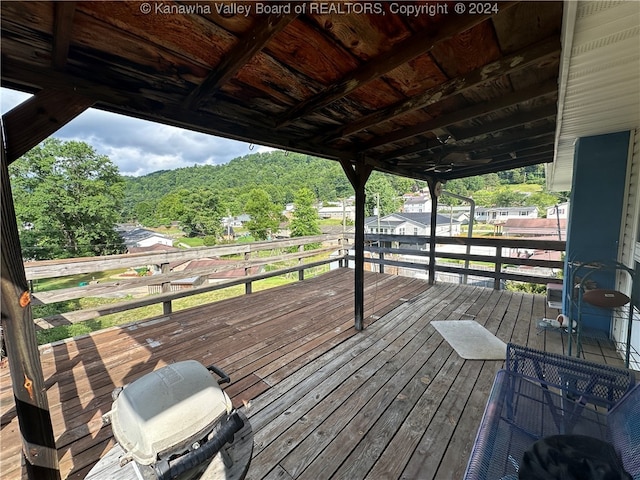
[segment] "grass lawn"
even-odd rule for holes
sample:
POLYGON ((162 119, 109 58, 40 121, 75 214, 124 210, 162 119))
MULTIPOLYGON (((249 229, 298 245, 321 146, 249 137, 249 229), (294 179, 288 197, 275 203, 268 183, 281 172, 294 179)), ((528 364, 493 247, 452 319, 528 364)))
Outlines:
POLYGON ((174 242, 174 246, 179 246, 180 244, 184 244, 192 248, 204 246, 204 242, 202 237, 181 237, 174 242))
POLYGON ((124 268, 120 269, 93 273, 73 275, 62 277, 58 277, 50 279, 38 279, 33 281, 33 292, 40 292, 67 288, 78 287, 82 283, 87 283, 93 280, 100 281, 109 281, 110 277, 123 273, 128 270, 124 268))

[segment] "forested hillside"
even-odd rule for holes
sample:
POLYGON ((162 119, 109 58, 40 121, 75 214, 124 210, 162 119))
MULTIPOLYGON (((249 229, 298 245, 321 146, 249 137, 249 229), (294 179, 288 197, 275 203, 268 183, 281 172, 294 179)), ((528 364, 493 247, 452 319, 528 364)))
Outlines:
MULTIPOLYGON (((318 200, 328 202, 352 196, 353 190, 338 162, 318 158, 302 154, 274 151, 267 153, 257 153, 237 158, 224 165, 212 166, 197 166, 167 171, 160 171, 141 177, 125 177, 124 220, 148 221, 152 211, 156 211, 156 218, 166 218, 167 214, 157 215, 158 206, 185 196, 189 192, 204 190, 215 193, 219 200, 222 214, 238 215, 243 213, 250 191, 257 189, 266 191, 273 203, 282 206, 293 201, 295 194, 304 187, 312 191, 318 200)), ((526 201, 526 195, 516 195, 499 189, 506 184, 536 184, 541 191, 544 181, 544 166, 538 165, 499 173, 449 181, 445 187, 448 191, 467 196, 481 197, 479 204, 507 203, 520 204, 526 201), (495 192, 491 196, 483 195, 483 191, 495 192)), ((396 196, 425 187, 427 183, 374 172, 367 185, 369 193, 374 190, 382 195, 396 196)), ((554 204, 554 197, 545 193, 543 203, 554 204)), ((449 197, 443 197, 440 202, 457 201, 449 197)))
MULTIPOLYGON (((283 206, 292 202, 296 193, 303 187, 310 189, 319 201, 334 201, 352 196, 353 190, 338 162, 300 154, 276 151, 267 153, 257 153, 234 159, 227 164, 215 166, 197 166, 167 171, 159 171, 142 177, 126 177, 124 217, 130 219, 135 219, 142 204, 157 205, 164 196, 180 190, 208 189, 217 192, 224 205, 224 210, 236 215, 242 214, 248 193, 255 188, 268 192, 272 202, 283 206)), ((394 190, 401 192, 416 182, 398 177, 386 176, 394 190)))

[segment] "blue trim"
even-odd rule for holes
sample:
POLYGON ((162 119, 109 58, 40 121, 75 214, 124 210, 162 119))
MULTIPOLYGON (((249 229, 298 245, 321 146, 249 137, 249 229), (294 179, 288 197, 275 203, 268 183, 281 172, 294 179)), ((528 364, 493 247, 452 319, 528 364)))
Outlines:
MULTIPOLYGON (((565 271, 564 312, 573 318, 577 315, 572 310, 568 292, 574 288, 568 283, 572 277, 570 262, 617 261, 624 197, 630 136, 629 131, 610 134, 579 138, 576 144, 574 158, 570 217, 568 221, 565 271)), ((612 318, 582 310, 583 326, 603 331, 609 334, 612 318)), ((615 280, 615 272, 595 272, 591 277, 599 288, 613 288, 615 280)))

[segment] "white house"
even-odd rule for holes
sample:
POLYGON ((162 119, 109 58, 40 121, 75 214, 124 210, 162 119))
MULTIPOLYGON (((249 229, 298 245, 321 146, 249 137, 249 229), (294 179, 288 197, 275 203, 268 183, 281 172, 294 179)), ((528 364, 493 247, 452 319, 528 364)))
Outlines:
MULTIPOLYGON (((378 218, 377 216, 369 217, 365 220, 365 233, 373 233, 403 235, 419 235, 424 236, 430 234, 431 212, 423 213, 404 213, 395 213, 378 218)), ((460 223, 448 216, 437 214, 436 219, 436 235, 443 236, 454 236, 460 234, 460 223)))
POLYGON ((475 211, 475 220, 480 222, 493 223, 502 223, 509 219, 526 218, 538 218, 538 209, 534 206, 524 206, 520 207, 478 207, 475 211))
POLYGON ((326 219, 328 218, 343 219, 343 215, 347 220, 354 221, 355 219, 355 205, 328 205, 318 208, 318 214, 321 218, 326 219))
POLYGON ((119 232, 127 248, 138 247, 150 247, 154 245, 158 245, 173 246, 173 240, 166 236, 156 232, 142 228, 133 228, 135 229, 122 231, 119 232))
POLYGON ((560 204, 549 207, 547 207, 546 212, 546 218, 554 218, 567 219, 569 215, 569 202, 565 202, 560 204))
POLYGON ((429 195, 404 195, 403 198, 404 201, 403 210, 406 213, 416 213, 431 212, 431 199, 429 195))

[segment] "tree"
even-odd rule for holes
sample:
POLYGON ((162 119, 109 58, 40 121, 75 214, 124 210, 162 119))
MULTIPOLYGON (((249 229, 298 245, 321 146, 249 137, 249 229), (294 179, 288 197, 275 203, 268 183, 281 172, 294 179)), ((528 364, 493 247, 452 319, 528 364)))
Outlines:
POLYGON ((543 190, 542 192, 538 192, 534 193, 529 197, 528 202, 531 205, 535 205, 538 209, 538 213, 540 217, 546 217, 546 209, 559 203, 559 198, 556 194, 543 190))
POLYGON ((97 154, 91 146, 83 142, 72 141, 66 142, 51 138, 34 148, 10 166, 10 172, 17 220, 21 231, 21 243, 26 257, 30 259, 49 259, 121 253, 124 249, 121 238, 114 228, 120 216, 124 194, 122 179, 115 164, 106 156, 97 154))
POLYGON ((527 195, 521 192, 510 190, 505 187, 503 187, 496 192, 495 199, 495 206, 500 207, 518 206, 522 206, 526 205, 527 201, 527 195))
POLYGON ((245 212, 252 218, 245 224, 248 229, 254 238, 261 240, 265 240, 269 238, 272 233, 278 229, 282 217, 281 212, 281 208, 272 202, 270 197, 266 191, 262 189, 254 189, 249 192, 249 198, 245 205, 245 212))
MULTIPOLYGON (((205 188, 201 188, 191 192, 185 190, 181 191, 180 195, 183 207, 181 213, 177 219, 180 223, 183 230, 187 236, 202 236, 218 238, 222 236, 223 229, 222 222, 222 208, 220 200, 217 194, 211 190, 205 188)), ((207 241, 211 244, 211 238, 207 241)))
MULTIPOLYGON (((319 235, 321 233, 318 222, 318 213, 316 209, 313 205, 315 199, 312 191, 307 188, 303 188, 297 191, 294 200, 294 208, 293 217, 290 224, 291 236, 295 237, 319 235)), ((317 247, 316 245, 308 245, 304 247, 310 249, 317 247)))
POLYGON ((401 205, 398 193, 394 190, 386 176, 378 175, 372 175, 370 179, 365 186, 365 207, 366 215, 370 216, 374 214, 374 208, 379 202, 380 210, 379 214, 382 216, 393 213, 398 211, 401 205))

